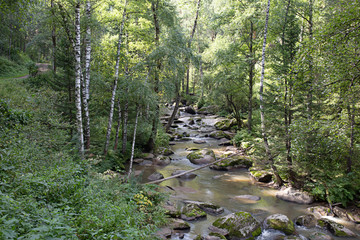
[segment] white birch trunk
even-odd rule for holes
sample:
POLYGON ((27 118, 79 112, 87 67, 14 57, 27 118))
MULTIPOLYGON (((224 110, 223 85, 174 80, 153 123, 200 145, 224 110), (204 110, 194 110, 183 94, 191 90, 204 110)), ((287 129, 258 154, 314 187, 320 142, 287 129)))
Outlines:
POLYGON ((118 146, 119 132, 120 131, 121 119, 122 115, 121 117, 121 109, 120 100, 117 101, 118 109, 118 118, 116 130, 116 133, 114 145, 114 150, 116 151, 118 146))
POLYGON ((118 80, 119 78, 119 69, 120 57, 122 41, 122 34, 124 26, 126 15, 127 0, 125 2, 125 3, 120 30, 119 35, 118 45, 117 52, 117 56, 115 68, 115 77, 112 91, 111 104, 110 108, 108 124, 106 138, 105 146, 104 151, 104 155, 106 155, 108 151, 112 126, 113 116, 115 101, 118 80))
POLYGON ((135 123, 134 130, 133 139, 131 153, 130 164, 129 168, 128 177, 129 178, 132 172, 133 162, 134 152, 136 137, 137 128, 138 122, 139 111, 140 112, 137 108, 137 110, 135 123))
POLYGON ((263 97, 263 84, 264 80, 265 62, 266 44, 269 15, 270 5, 270 0, 268 0, 267 8, 266 13, 266 17, 264 34, 264 38, 262 52, 262 64, 260 84, 260 91, 259 93, 260 97, 260 101, 261 123, 261 127, 264 144, 267 156, 270 164, 273 170, 278 185, 280 186, 284 183, 278 173, 276 166, 274 165, 274 161, 269 145, 266 133, 265 120, 264 108, 263 97))
POLYGON ((76 5, 75 10, 75 42, 74 46, 75 54, 75 77, 76 75, 75 82, 75 97, 76 113, 77 127, 79 142, 80 146, 79 147, 81 156, 83 157, 84 155, 84 140, 83 135, 82 118, 81 95, 81 58, 80 45, 81 41, 80 36, 81 35, 80 28, 80 3, 79 1, 76 5))
POLYGON ((91 19, 91 2, 88 0, 86 3, 86 7, 87 25, 86 32, 85 45, 86 43, 85 52, 85 77, 86 95, 86 100, 89 101, 90 87, 90 78, 91 58, 91 29, 90 25, 91 19))

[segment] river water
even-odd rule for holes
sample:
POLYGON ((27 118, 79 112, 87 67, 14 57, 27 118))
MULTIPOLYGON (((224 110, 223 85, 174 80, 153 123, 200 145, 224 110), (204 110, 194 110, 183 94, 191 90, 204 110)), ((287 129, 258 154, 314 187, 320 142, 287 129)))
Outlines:
MULTIPOLYGON (((283 214, 293 220, 298 216, 306 214, 306 209, 311 205, 304 205, 287 202, 274 197, 277 191, 273 189, 260 186, 252 182, 247 169, 241 169, 230 171, 218 171, 205 168, 194 172, 198 176, 192 180, 170 179, 159 184, 162 186, 168 186, 176 191, 169 190, 171 195, 171 199, 180 201, 185 200, 203 201, 219 205, 225 209, 224 213, 218 216, 212 216, 208 214, 206 219, 193 222, 190 222, 191 230, 185 234, 184 239, 193 239, 199 234, 206 236, 209 232, 208 228, 219 216, 223 216, 233 212, 242 211, 250 212, 256 218, 261 222, 269 215, 277 213, 283 214), (241 200, 233 198, 239 195, 253 195, 261 197, 261 201, 241 200)), ((190 134, 188 141, 175 141, 171 147, 174 153, 171 157, 171 164, 164 167, 158 166, 136 166, 136 170, 143 170, 143 180, 148 182, 147 177, 155 171, 162 173, 165 178, 171 176, 171 173, 176 170, 190 170, 200 166, 191 163, 186 157, 190 152, 185 149, 194 147, 202 149, 205 148, 213 150, 217 156, 226 151, 226 147, 219 146, 219 140, 204 136, 211 131, 215 130, 214 123, 220 119, 215 116, 210 116, 190 115, 182 112, 179 120, 185 123, 177 124, 176 132, 181 134, 185 132, 190 134), (190 118, 202 119, 190 128, 200 128, 195 130, 191 129, 186 125, 190 118), (203 140, 207 142, 203 144, 196 144, 192 142, 195 140, 203 140)), ((307 229, 300 227, 295 227, 303 240, 315 231, 326 232, 320 229, 307 229)), ((263 231, 262 235, 257 238, 259 240, 268 240, 275 239, 281 232, 263 231)), ((355 224, 343 221, 341 223, 345 225, 354 231, 355 224)), ((179 239, 177 236, 171 239, 179 239)), ((334 239, 344 239, 338 238, 334 237, 334 239)))

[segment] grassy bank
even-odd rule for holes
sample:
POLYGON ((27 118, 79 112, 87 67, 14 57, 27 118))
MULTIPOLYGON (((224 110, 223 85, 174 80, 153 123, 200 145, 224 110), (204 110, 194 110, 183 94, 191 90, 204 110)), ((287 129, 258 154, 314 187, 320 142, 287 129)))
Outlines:
POLYGON ((153 186, 146 186, 140 185, 135 182, 123 183, 118 179, 105 180, 101 174, 95 173, 90 160, 81 160, 77 154, 77 147, 74 140, 69 138, 68 128, 72 127, 61 122, 61 114, 54 110, 58 97, 57 93, 47 88, 33 90, 29 89, 23 79, 0 79, 0 239, 150 239, 157 239, 153 235, 159 225, 164 222, 164 214, 159 205, 163 200, 165 196, 156 192, 153 186), (147 197, 148 201, 140 201, 138 196, 147 197))

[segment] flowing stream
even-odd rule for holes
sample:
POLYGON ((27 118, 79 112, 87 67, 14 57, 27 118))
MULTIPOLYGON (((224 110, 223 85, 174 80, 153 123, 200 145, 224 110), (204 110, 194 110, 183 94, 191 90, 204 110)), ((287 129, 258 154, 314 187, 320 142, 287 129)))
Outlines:
MULTIPOLYGON (((255 218, 262 222, 267 216, 277 213, 283 214, 293 220, 298 216, 306 214, 306 208, 311 207, 308 205, 302 205, 288 202, 275 198, 276 190, 254 184, 250 178, 249 173, 247 169, 239 169, 231 171, 218 171, 205 168, 194 172, 198 176, 194 179, 190 180, 170 179, 159 184, 162 186, 169 186, 176 191, 169 190, 171 194, 171 198, 179 201, 184 200, 204 201, 219 205, 225 209, 224 213, 218 216, 213 216, 208 214, 206 219, 192 222, 190 222, 191 230, 185 234, 183 239, 193 239, 199 234, 206 236, 209 232, 208 228, 219 216, 223 216, 232 212, 243 211, 252 213, 255 218), (253 195, 261 197, 261 201, 241 200, 233 198, 238 195, 253 195)), ((211 149, 219 156, 227 148, 219 146, 219 140, 204 136, 211 131, 215 130, 214 124, 218 120, 216 116, 190 115, 182 112, 179 120, 184 123, 177 123, 178 127, 175 131, 181 134, 185 132, 191 135, 187 141, 174 141, 171 147, 175 154, 170 156, 172 160, 170 164, 164 167, 158 166, 136 166, 136 170, 143 170, 143 180, 148 182, 147 177, 155 171, 162 173, 165 178, 170 176, 176 170, 190 170, 200 166, 191 163, 186 157, 190 152, 185 149, 194 147, 202 149, 204 148, 211 149), (187 126, 190 118, 201 119, 195 125, 187 126), (203 144, 195 144, 193 140, 203 140, 207 142, 203 144)), ((263 231, 262 235, 257 238, 259 240, 268 240, 275 239, 282 233, 274 231, 263 231)), ((295 227, 303 240, 315 231, 324 231, 319 229, 306 229, 302 227, 295 227)), ((354 231, 354 224, 343 221, 342 223, 354 231)), ((177 237, 171 239, 180 239, 177 237)), ((338 238, 334 237, 334 239, 344 239, 338 238)))

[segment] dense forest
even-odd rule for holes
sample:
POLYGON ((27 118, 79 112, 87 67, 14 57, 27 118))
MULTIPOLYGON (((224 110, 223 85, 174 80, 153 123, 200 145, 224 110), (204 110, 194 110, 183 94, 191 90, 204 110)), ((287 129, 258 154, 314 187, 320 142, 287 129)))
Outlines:
POLYGON ((189 137, 178 135, 176 122, 180 110, 189 114, 212 114, 224 119, 216 124, 217 132, 252 161, 250 172, 271 172, 273 188, 290 187, 306 192, 331 208, 335 206, 360 206, 360 101, 360 2, 355 0, 85 0, 0 0, 0 239, 156 239, 155 232, 168 221, 163 204, 168 197, 157 185, 142 184, 133 167, 133 161, 149 154, 166 155, 173 140, 189 137))

